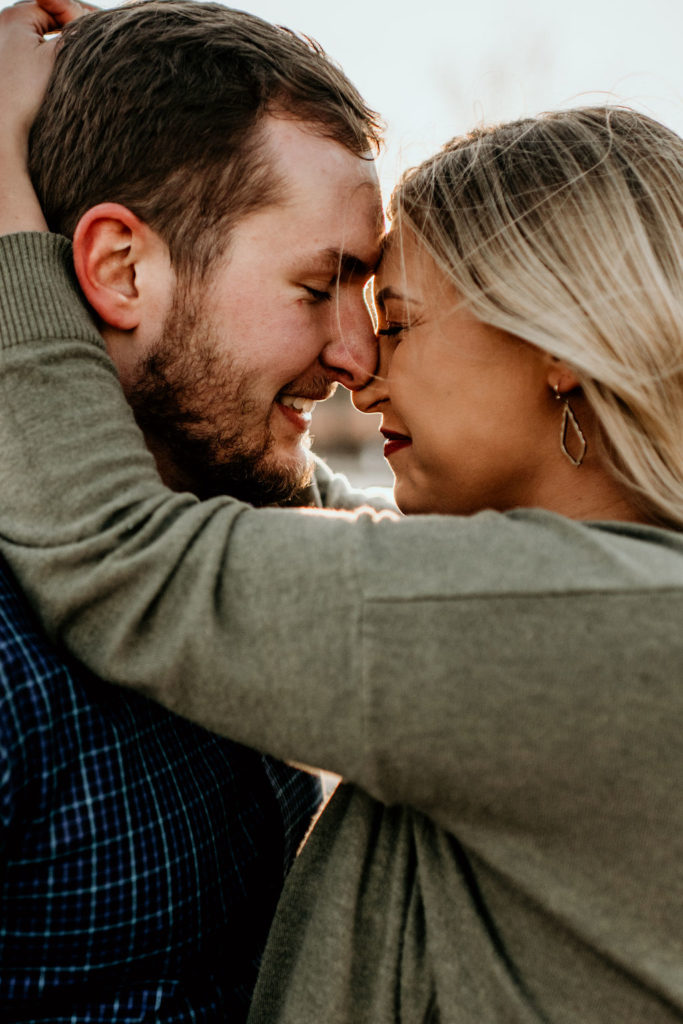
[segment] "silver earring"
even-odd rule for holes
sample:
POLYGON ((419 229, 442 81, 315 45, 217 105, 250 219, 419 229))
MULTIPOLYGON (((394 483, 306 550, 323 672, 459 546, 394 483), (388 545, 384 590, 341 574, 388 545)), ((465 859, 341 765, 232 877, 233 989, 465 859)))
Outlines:
POLYGON ((559 384, 554 384, 553 389, 555 399, 564 403, 562 413, 560 437, 561 450, 573 465, 577 467, 581 466, 587 450, 587 442, 567 398, 559 393, 559 384), (567 442, 570 431, 578 449, 577 456, 572 455, 567 446, 567 442))

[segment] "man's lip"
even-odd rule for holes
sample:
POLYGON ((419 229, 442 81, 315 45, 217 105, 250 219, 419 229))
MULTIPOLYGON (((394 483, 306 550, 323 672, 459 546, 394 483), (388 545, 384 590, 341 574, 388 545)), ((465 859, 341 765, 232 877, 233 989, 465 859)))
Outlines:
POLYGON ((326 400, 333 395, 336 387, 328 387, 323 390, 319 389, 306 392, 298 390, 289 392, 283 390, 275 397, 275 404, 279 410, 299 432, 306 432, 311 427, 313 408, 306 413, 282 402, 282 398, 289 397, 300 398, 315 403, 326 400))
POLYGON ((281 404, 281 398, 288 397, 299 398, 318 403, 326 400, 331 396, 330 392, 309 394, 303 393, 290 393, 282 392, 276 397, 275 401, 279 404, 281 404))
POLYGON ((408 436, 398 432, 383 428, 379 431, 385 438, 385 443, 383 451, 384 457, 388 459, 392 455, 406 447, 412 444, 412 439, 408 436))
POLYGON ((312 412, 305 413, 282 403, 276 399, 276 404, 280 412, 298 431, 303 433, 309 429, 312 421, 312 412))
POLYGON ((287 397, 300 398, 312 401, 317 403, 328 400, 336 391, 336 384, 322 390, 320 389, 308 391, 304 390, 293 390, 289 392, 283 390, 277 394, 275 401, 279 404, 282 397, 287 397))

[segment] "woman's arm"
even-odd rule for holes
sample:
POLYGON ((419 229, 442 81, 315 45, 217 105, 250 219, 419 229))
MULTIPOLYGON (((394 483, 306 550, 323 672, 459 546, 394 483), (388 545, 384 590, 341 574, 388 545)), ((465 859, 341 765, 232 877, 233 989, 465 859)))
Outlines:
POLYGON ((0 464, 0 533, 3 551, 52 635, 65 642, 100 676, 137 687, 197 721, 280 756, 352 770, 360 724, 349 692, 359 681, 352 651, 357 627, 355 557, 340 535, 350 529, 351 517, 332 517, 329 532, 318 540, 307 536, 308 517, 282 511, 265 511, 262 516, 229 498, 200 503, 190 495, 173 494, 161 484, 98 334, 77 293, 66 240, 51 235, 27 234, 0 238, 0 414, 2 425, 0 464), (343 708, 344 727, 334 742, 329 726, 343 708), (199 682, 193 663, 201 650, 205 682, 199 682), (339 566, 330 565, 333 549, 339 545, 339 566), (310 690, 325 681, 312 706, 310 690), (311 628, 310 608, 315 607, 319 622, 311 628))
MULTIPOLYGON (((403 800, 430 811, 459 765, 454 802, 489 780, 493 791, 511 784, 519 795, 521 772, 531 787, 545 762, 564 777, 573 769, 575 746, 565 744, 567 720, 578 745, 611 706, 611 690, 596 688, 591 672, 621 629, 635 646, 677 612, 681 581, 679 541, 645 543, 637 536, 601 531, 541 513, 486 514, 466 519, 290 510, 256 510, 225 497, 205 502, 164 488, 94 327, 75 290, 66 240, 29 233, 0 239, 0 547, 50 631, 100 676, 141 691, 208 727, 269 753, 338 771, 386 801, 403 800), (633 589, 641 603, 640 619, 634 624, 628 599, 633 589), (605 616, 610 597, 621 601, 619 616, 605 616), (642 610, 641 592, 648 592, 653 624, 642 610)), ((628 652, 625 639, 609 663, 628 652)))
POLYGON ((612 864, 631 856, 646 831, 645 868, 669 834, 680 754, 683 564, 680 538, 661 531, 599 530, 541 513, 485 514, 467 519, 253 509, 226 498, 203 503, 168 491, 161 483, 96 332, 73 287, 66 241, 38 233, 0 240, 0 546, 51 633, 103 678, 135 688, 208 727, 270 754, 336 771, 383 802, 413 805, 495 865, 502 850, 534 875, 539 848, 573 872, 604 833, 605 807, 613 821, 596 859, 612 864))

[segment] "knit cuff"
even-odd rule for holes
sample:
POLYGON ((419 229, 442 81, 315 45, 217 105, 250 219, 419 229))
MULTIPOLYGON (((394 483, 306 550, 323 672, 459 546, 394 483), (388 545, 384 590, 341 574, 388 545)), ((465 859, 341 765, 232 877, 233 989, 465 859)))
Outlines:
POLYGON ((103 344, 80 291, 73 267, 71 243, 65 237, 45 232, 28 232, 0 236, 0 349, 6 349, 35 340, 62 339, 83 340, 103 344))

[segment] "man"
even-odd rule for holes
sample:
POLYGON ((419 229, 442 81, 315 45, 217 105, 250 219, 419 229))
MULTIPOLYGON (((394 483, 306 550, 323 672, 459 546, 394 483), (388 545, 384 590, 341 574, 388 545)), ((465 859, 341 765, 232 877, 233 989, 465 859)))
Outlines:
POLYGON ((95 313, 124 387, 166 482, 178 489, 190 488, 203 497, 227 491, 257 502, 289 500, 311 476, 307 446, 311 404, 329 396, 336 380, 357 388, 374 368, 375 350, 361 291, 377 260, 382 208, 370 148, 378 140, 375 118, 339 70, 308 44, 251 16, 216 6, 171 5, 124 8, 76 21, 65 34, 54 76, 32 132, 30 168, 50 229, 73 238, 75 267, 81 288, 95 313))
MULTIPOLYGON (((351 506, 358 502, 321 466, 314 477, 308 434, 313 403, 330 395, 337 381, 357 388, 374 367, 374 346, 361 292, 379 253, 380 205, 370 150, 378 138, 377 120, 339 70, 313 45, 242 12, 174 0, 90 15, 66 31, 50 88, 33 130, 29 164, 50 227, 72 238, 74 269, 157 465, 169 486, 205 497, 227 492, 257 503, 306 501, 351 506)), ((139 697, 103 686, 50 647, 33 621, 7 569, 0 567, 2 850, 0 1004, 2 1020, 241 1020, 246 1014, 260 956, 282 882, 319 799, 314 777, 213 736, 139 697)), ((63 261, 71 259, 65 241, 54 240, 63 261)))

